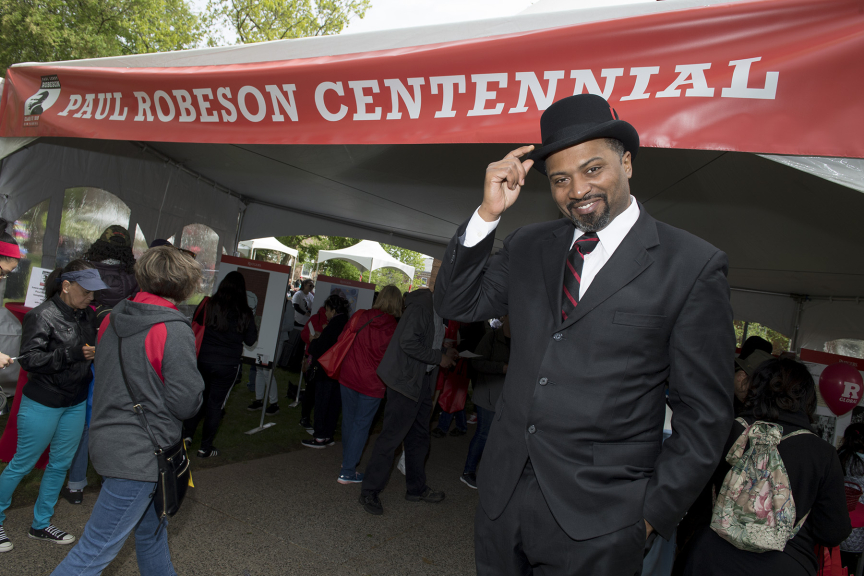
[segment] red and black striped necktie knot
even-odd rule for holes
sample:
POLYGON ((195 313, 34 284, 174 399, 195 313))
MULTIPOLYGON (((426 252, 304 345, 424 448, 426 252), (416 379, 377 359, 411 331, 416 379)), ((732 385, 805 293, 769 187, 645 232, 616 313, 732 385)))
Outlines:
POLYGON ((600 242, 596 232, 590 232, 579 237, 574 243, 568 255, 565 265, 562 304, 562 319, 566 320, 569 315, 573 313, 578 303, 584 261, 584 257, 592 252, 600 242))

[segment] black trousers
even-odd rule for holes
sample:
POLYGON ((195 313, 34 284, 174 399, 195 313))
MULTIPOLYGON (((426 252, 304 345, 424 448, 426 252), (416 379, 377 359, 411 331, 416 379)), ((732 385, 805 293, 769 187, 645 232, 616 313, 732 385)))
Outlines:
POLYGON ((301 402, 301 419, 308 419, 311 417, 312 411, 315 406, 316 396, 316 383, 314 379, 311 379, 307 376, 313 373, 310 369, 303 375, 306 379, 306 383, 301 402))
POLYGON ((478 576, 638 576, 641 571, 646 538, 644 520, 612 533, 583 541, 572 540, 559 526, 546 502, 529 460, 503 514, 492 521, 483 510, 482 505, 478 505, 475 518, 475 557, 478 576))
POLYGON ((335 433, 341 409, 341 392, 339 382, 328 377, 319 366, 317 380, 315 384, 315 405, 314 438, 332 438, 335 433))
POLYGON ((199 363, 198 367, 205 384, 202 406, 196 415, 184 421, 183 426, 183 437, 192 437, 202 419, 204 420, 201 450, 211 450, 221 420, 223 406, 236 378, 238 371, 238 365, 204 364, 199 363))
POLYGON ((364 495, 376 494, 383 490, 390 476, 396 450, 404 441, 407 493, 414 495, 422 494, 426 487, 425 461, 430 449, 430 434, 429 421, 431 416, 433 383, 431 374, 425 375, 419 401, 414 401, 400 393, 387 388, 386 405, 384 412, 382 432, 375 443, 370 461, 365 471, 362 489, 364 495))

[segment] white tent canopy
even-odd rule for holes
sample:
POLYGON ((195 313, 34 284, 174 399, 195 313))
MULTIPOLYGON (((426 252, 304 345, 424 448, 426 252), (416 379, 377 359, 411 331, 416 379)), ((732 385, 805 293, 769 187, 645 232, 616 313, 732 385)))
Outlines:
MULTIPOLYGON (((98 187, 119 196, 132 210, 130 229, 137 223, 148 240, 180 234, 184 225, 195 221, 212 227, 230 254, 239 238, 289 234, 317 234, 371 239, 442 257, 447 241, 480 203, 484 168, 515 147, 507 143, 418 144, 275 144, 118 141, 45 137, 37 140, 0 138, 0 181, 0 194, 7 198, 2 216, 13 220, 38 203, 50 198, 42 267, 52 267, 57 249, 63 191, 74 186, 98 187)), ((864 168, 861 161, 756 154, 718 149, 642 148, 635 162, 631 191, 652 216, 704 238, 727 253, 736 319, 763 323, 790 336, 797 331, 799 345, 820 349, 826 340, 864 337, 864 239, 860 223, 864 208, 864 168)), ((631 18, 633 28, 648 25, 643 16, 718 4, 723 0, 682 0, 572 11, 565 0, 547 0, 516 16, 463 23, 147 55, 126 56, 52 64, 58 71, 64 66, 124 69, 188 67, 206 71, 206 66, 286 61, 428 45, 428 51, 445 42, 469 42, 504 34, 518 34, 576 24, 631 18)), ((505 214, 495 232, 497 246, 519 226, 559 217, 545 178, 532 171, 517 205, 505 214)), ((692 120, 687 115, 670 117, 670 124, 692 120)), ((863 117, 858 107, 847 115, 850 121, 863 117)), ((536 59, 541 62, 545 48, 540 43, 536 59)), ((434 74, 411 70, 418 76, 434 74)), ((373 267, 354 261, 365 270, 373 267)))
POLYGON ((363 271, 372 271, 383 268, 393 268, 401 271, 407 275, 410 281, 414 279, 415 267, 403 263, 396 259, 384 250, 378 242, 363 240, 357 244, 344 249, 336 250, 321 250, 318 254, 318 263, 333 259, 340 259, 348 261, 363 271))
POLYGON ((284 245, 273 237, 261 238, 250 240, 241 241, 239 244, 239 250, 244 251, 244 249, 249 251, 249 258, 253 259, 257 250, 263 249, 280 252, 292 256, 295 262, 299 255, 297 250, 284 245))

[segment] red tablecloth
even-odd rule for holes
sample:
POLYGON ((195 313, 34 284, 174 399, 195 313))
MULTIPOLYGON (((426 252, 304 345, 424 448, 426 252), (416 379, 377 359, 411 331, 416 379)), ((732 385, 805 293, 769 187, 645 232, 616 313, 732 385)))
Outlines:
MULTIPOLYGON (((11 461, 16 451, 18 435, 17 426, 17 416, 22 396, 21 392, 28 381, 28 374, 22 369, 20 371, 13 403, 2 437, 0 437, 0 461, 7 462, 11 461)), ((18 320, 22 322, 25 315, 31 308, 24 306, 23 303, 7 303, 6 307, 18 320)), ((37 468, 44 469, 48 462, 50 446, 40 458, 36 465, 37 468)), ((14 351, 9 355, 13 355, 19 351, 14 351)))

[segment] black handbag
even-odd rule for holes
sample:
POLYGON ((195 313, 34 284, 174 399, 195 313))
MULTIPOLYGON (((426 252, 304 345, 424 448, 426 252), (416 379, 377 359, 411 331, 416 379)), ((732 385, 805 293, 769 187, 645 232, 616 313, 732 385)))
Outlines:
POLYGON ((153 497, 155 511, 161 522, 167 517, 174 516, 179 510, 188 488, 191 474, 189 461, 182 438, 177 442, 166 448, 160 446, 147 420, 144 409, 133 392, 125 371, 122 350, 123 339, 117 333, 115 327, 114 331, 117 335, 120 364, 122 376, 133 405, 133 411, 137 414, 153 445, 158 465, 158 477, 153 497))

